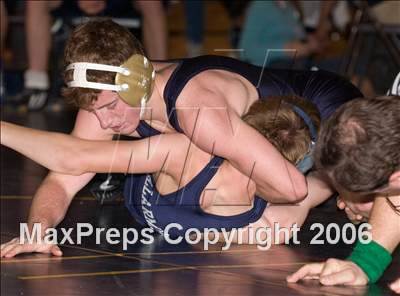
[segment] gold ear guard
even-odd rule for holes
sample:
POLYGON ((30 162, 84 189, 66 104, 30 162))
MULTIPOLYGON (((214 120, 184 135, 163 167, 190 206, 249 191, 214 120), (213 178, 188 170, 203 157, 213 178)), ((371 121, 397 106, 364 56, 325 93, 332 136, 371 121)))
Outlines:
POLYGON ((130 57, 126 62, 121 65, 122 68, 129 70, 129 73, 117 73, 115 79, 115 84, 122 86, 122 89, 118 92, 121 98, 128 104, 133 107, 137 107, 149 100, 153 90, 154 86, 155 72, 152 65, 148 59, 142 55, 136 54, 130 57))

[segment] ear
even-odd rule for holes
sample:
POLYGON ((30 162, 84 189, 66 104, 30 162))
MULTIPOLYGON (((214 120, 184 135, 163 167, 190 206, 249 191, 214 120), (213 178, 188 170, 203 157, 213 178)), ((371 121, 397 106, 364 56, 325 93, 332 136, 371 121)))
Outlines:
POLYGON ((394 189, 400 189, 400 170, 395 172, 389 177, 389 186, 394 189))

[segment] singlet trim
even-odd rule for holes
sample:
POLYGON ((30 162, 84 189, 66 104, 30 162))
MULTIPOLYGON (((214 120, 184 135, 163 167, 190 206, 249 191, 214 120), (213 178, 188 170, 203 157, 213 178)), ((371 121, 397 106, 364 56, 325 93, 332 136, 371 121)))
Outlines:
MULTIPOLYGON (((174 192, 163 195, 157 191, 155 179, 151 173, 150 176, 153 184, 154 192, 158 197, 157 199, 161 199, 168 203, 168 201, 174 201, 175 198, 181 198, 184 194, 183 190, 188 190, 190 193, 192 198, 193 204, 187 205, 188 208, 195 207, 198 212, 205 216, 208 216, 218 220, 228 221, 250 216, 258 219, 266 207, 267 201, 255 195, 252 201, 253 203, 252 208, 242 213, 228 216, 219 215, 205 212, 202 208, 199 201, 202 193, 209 182, 216 174, 224 159, 219 157, 214 157, 188 184, 174 192), (190 189, 195 186, 201 189, 192 190, 190 189), (207 174, 207 172, 215 169, 211 174, 207 174)), ((175 201, 175 206, 187 206, 180 203, 180 202, 175 201)))
MULTIPOLYGON (((242 70, 229 65, 229 62, 233 62, 229 58, 220 56, 210 56, 203 56, 192 59, 186 59, 181 61, 178 65, 173 71, 164 89, 163 95, 167 110, 169 122, 177 131, 183 133, 183 131, 180 127, 175 108, 177 100, 182 91, 190 80, 194 77, 200 74, 205 71, 210 70, 219 70, 226 71, 232 73, 237 74, 254 86, 257 92, 258 98, 262 97, 259 89, 254 81, 252 81, 250 75, 245 75, 246 70, 242 70), (212 64, 208 65, 200 65, 199 69, 195 69, 195 70, 186 75, 182 81, 178 81, 178 85, 176 89, 172 91, 172 86, 176 81, 176 77, 183 66, 185 61, 193 62, 194 59, 199 60, 203 59, 207 62, 210 63, 209 59, 213 59, 212 64), (221 64, 217 64, 218 61, 221 64)), ((252 68, 257 66, 245 65, 252 68)), ((193 70, 193 67, 189 67, 190 70, 193 70)))
POLYGON ((198 187, 202 187, 201 191, 197 190, 191 194, 196 197, 196 202, 197 200, 196 206, 199 205, 199 197, 197 193, 201 193, 209 182, 216 174, 224 159, 220 157, 214 156, 186 185, 173 192, 163 195, 159 193, 156 187, 156 181, 154 178, 153 174, 150 174, 155 190, 157 194, 160 198, 164 200, 174 198, 182 195, 184 190, 188 190, 196 185, 198 187), (212 171, 210 175, 205 174, 210 171, 212 171))

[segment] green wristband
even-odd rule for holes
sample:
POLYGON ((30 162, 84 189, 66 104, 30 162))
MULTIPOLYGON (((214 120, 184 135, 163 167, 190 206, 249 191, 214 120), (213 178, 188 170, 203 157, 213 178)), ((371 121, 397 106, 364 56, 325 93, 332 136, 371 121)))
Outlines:
POLYGON ((392 257, 390 253, 383 247, 374 241, 364 244, 358 241, 352 253, 347 259, 353 262, 359 266, 365 273, 368 277, 370 283, 374 283, 381 277, 383 273, 392 261, 392 257))

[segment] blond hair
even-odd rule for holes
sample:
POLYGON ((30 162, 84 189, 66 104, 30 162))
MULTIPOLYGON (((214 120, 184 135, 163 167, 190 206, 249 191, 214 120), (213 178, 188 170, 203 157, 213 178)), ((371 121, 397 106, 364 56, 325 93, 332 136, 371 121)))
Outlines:
POLYGON ((320 125, 320 117, 318 109, 310 102, 298 96, 292 96, 272 96, 259 100, 252 104, 247 113, 242 117, 244 121, 254 128, 269 140, 282 154, 286 159, 295 164, 299 162, 309 150, 310 144, 312 138, 309 128, 302 118, 293 109, 293 105, 304 111, 310 118, 317 132, 320 125))

